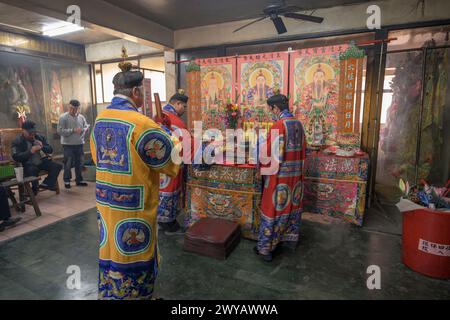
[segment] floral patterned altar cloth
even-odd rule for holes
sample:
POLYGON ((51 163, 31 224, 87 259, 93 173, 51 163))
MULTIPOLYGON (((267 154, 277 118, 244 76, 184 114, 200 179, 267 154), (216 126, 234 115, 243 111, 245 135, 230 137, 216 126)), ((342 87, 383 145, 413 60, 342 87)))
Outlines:
POLYGON ((188 167, 188 173, 186 191, 186 214, 185 223, 188 227, 205 216, 226 219, 237 222, 241 225, 241 230, 244 237, 252 239, 257 239, 259 224, 259 208, 261 200, 261 192, 262 188, 261 177, 258 173, 256 166, 246 165, 212 165, 209 169, 203 170, 197 169, 191 166, 188 167))
POLYGON ((304 211, 323 214, 341 218, 361 226, 363 222, 364 208, 365 210, 366 187, 368 175, 369 163, 369 157, 365 152, 362 156, 342 157, 334 155, 325 154, 315 151, 307 154, 305 165, 305 183, 303 203, 304 211))
MULTIPOLYGON (((207 217, 221 218, 231 220, 240 224, 243 236, 250 239, 257 239, 259 227, 260 208, 262 185, 262 180, 255 166, 247 165, 212 165, 209 169, 201 170, 188 165, 188 172, 186 192, 186 208, 185 223, 188 227, 202 218, 207 217)), ((324 154, 314 151, 307 154, 305 165, 305 171, 303 207, 306 212, 318 213, 340 218, 358 225, 362 225, 365 205, 366 187, 369 165, 369 158, 367 154, 361 156, 345 157, 324 154)))

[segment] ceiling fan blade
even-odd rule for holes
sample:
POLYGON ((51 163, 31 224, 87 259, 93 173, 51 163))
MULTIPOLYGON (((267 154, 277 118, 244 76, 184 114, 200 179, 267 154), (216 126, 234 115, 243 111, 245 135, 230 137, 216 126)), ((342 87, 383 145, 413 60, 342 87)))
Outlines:
POLYGON ((290 18, 304 20, 317 23, 322 23, 324 19, 325 18, 308 15, 296 13, 286 13, 282 15, 288 18, 290 18))
POLYGON ((287 32, 286 26, 285 25, 281 18, 277 16, 278 17, 272 18, 271 18, 278 33, 278 34, 282 34, 287 32))
POLYGON ((234 33, 243 29, 244 28, 245 28, 255 23, 263 20, 267 18, 266 16, 259 18, 248 23, 233 31, 233 33, 234 33))
POLYGON ((249 15, 249 14, 237 16, 232 20, 238 21, 245 20, 250 20, 255 19, 266 16, 268 16, 263 13, 258 13, 260 14, 253 14, 249 15))

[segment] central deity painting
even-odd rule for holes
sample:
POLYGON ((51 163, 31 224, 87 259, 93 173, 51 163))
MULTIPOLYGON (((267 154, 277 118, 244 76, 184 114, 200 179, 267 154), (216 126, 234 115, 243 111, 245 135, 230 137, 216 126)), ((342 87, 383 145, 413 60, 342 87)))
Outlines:
POLYGON ((266 101, 278 90, 282 93, 287 94, 287 88, 288 76, 287 72, 288 64, 288 54, 284 52, 278 52, 276 53, 269 53, 253 55, 246 55, 238 57, 238 73, 240 76, 239 87, 239 100, 242 110, 244 129, 250 124, 255 124, 263 127, 272 122, 272 119, 267 109, 266 101))

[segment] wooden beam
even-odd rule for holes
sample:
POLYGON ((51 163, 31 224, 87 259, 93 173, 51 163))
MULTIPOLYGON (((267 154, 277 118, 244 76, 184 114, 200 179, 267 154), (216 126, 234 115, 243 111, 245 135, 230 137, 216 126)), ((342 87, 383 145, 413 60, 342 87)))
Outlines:
MULTIPOLYGON (((368 185, 367 196, 367 204, 369 208, 373 200, 373 196, 376 178, 377 161, 380 125, 382 106, 383 91, 385 71, 386 61, 386 42, 379 42, 374 45, 374 49, 368 60, 368 64, 365 103, 365 108, 369 109, 364 111, 363 126, 362 145, 363 150, 369 154, 370 160, 370 165, 368 185)), ((383 30, 379 30, 375 36, 376 40, 380 40, 387 39, 387 31, 383 30)))

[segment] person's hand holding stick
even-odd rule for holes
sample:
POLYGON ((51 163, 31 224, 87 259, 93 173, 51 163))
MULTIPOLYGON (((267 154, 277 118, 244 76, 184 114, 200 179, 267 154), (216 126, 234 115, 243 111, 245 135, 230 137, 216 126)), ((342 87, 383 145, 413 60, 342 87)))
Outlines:
POLYGON ((158 93, 154 93, 156 112, 156 116, 154 117, 154 121, 161 125, 164 130, 170 134, 171 122, 168 116, 162 112, 161 102, 158 93))

